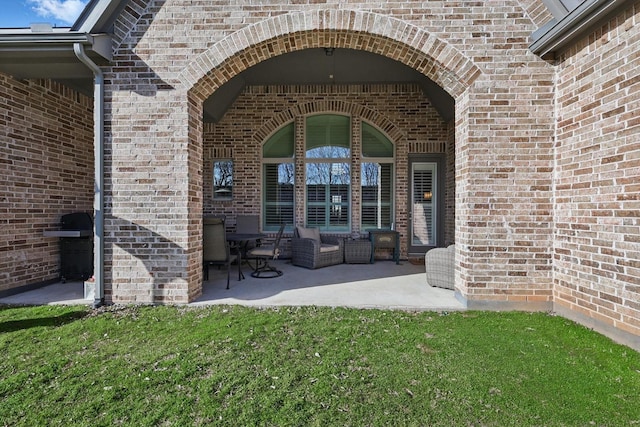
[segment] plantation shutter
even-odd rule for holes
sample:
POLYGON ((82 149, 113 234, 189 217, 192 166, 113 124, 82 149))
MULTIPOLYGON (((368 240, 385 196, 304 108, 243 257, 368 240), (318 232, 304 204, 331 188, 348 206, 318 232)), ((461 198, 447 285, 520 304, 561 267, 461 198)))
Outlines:
POLYGON ((294 224, 294 199, 293 166, 292 162, 283 164, 264 164, 264 230, 274 230, 278 228, 280 224, 294 224))
POLYGON ((288 159, 293 159, 294 155, 295 133, 293 122, 286 125, 274 133, 263 145, 263 193, 263 230, 268 231, 277 230, 281 224, 294 224, 294 163, 288 159))
POLYGON ((308 117, 306 121, 306 152, 308 158, 350 158, 350 118, 346 116, 334 115, 317 115, 308 117))
POLYGON ((307 117, 305 132, 306 137, 305 142, 306 167, 305 171, 306 185, 306 222, 308 226, 318 227, 324 230, 343 231, 348 230, 350 222, 350 210, 351 152, 350 148, 351 130, 351 122, 348 116, 327 114, 307 117))
POLYGON ((393 193, 392 189, 393 175, 393 165, 390 163, 362 163, 362 188, 362 199, 361 222, 363 231, 370 228, 391 228, 392 218, 392 207, 393 193))
POLYGON ((423 163, 414 165, 413 176, 413 231, 412 244, 417 245, 429 245, 433 244, 435 236, 434 229, 434 202, 436 199, 435 188, 435 171, 436 165, 433 163, 423 163))

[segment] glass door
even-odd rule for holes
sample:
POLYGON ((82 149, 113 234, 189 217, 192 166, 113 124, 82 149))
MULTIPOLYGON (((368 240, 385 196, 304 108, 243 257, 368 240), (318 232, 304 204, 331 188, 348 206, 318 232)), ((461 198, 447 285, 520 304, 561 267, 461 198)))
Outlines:
POLYGON ((410 252, 424 253, 428 247, 432 247, 437 245, 438 237, 437 216, 438 208, 437 204, 438 198, 438 166, 437 162, 413 162, 411 165, 411 195, 410 199, 411 207, 411 217, 409 234, 410 238, 410 252))

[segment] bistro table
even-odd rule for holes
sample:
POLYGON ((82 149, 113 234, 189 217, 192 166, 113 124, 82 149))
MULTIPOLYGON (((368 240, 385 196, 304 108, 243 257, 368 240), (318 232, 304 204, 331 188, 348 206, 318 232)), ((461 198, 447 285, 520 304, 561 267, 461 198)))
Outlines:
MULTIPOLYGON (((238 250, 238 261, 237 259, 238 266, 239 280, 244 279, 244 275, 241 270, 241 267, 243 256, 246 258, 246 253, 247 246, 250 241, 258 241, 267 237, 267 235, 262 233, 242 233, 230 232, 226 233, 226 237, 227 241, 235 243, 234 247, 238 250)), ((245 260, 251 268, 247 258, 245 260)))

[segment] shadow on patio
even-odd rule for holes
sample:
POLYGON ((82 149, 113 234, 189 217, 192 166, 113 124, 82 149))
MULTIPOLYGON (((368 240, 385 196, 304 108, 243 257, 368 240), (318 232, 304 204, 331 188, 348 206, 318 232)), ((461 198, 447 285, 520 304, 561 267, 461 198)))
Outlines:
POLYGON ((242 266, 246 280, 237 281, 237 270, 232 266, 230 289, 226 289, 226 271, 214 268, 210 270, 210 280, 203 285, 203 295, 190 305, 223 304, 235 304, 264 307, 273 306, 298 306, 305 305, 400 309, 409 310, 461 310, 465 307, 454 297, 454 291, 431 287, 426 284, 423 265, 414 265, 406 261, 398 265, 390 261, 379 261, 373 264, 343 264, 312 270, 294 266, 287 260, 279 260, 272 264, 284 272, 283 276, 270 279, 258 279, 250 276, 250 269, 246 266, 242 266))

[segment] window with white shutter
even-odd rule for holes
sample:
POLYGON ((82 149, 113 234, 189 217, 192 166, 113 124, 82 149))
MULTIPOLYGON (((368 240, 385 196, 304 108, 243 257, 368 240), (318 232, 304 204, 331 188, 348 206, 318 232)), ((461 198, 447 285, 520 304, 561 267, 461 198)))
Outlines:
POLYGON ((295 173, 293 157, 295 140, 294 131, 294 124, 290 123, 277 131, 267 140, 263 146, 263 231, 275 231, 279 229, 280 224, 294 225, 294 183, 295 173))
POLYGON ((393 222, 393 176, 394 148, 392 143, 383 133, 363 121, 362 126, 362 153, 361 176, 361 229, 365 230, 373 228, 392 228, 393 222))
POLYGON ((350 226, 351 160, 350 140, 351 130, 350 118, 346 116, 327 114, 307 117, 305 125, 305 166, 306 188, 306 226, 316 227, 326 231, 349 231, 350 226))

